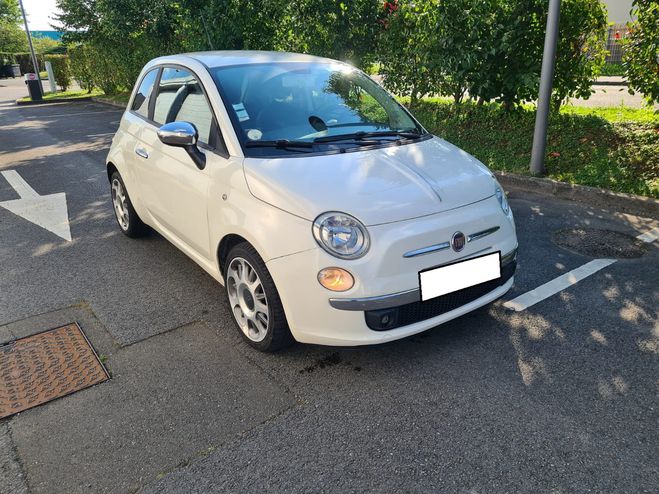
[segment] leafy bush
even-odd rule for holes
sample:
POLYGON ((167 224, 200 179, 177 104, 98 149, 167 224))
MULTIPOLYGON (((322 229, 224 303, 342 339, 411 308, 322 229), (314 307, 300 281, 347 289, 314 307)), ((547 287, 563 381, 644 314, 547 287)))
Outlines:
POLYGON ((89 57, 90 55, 90 50, 88 46, 81 44, 79 44, 68 48, 68 53, 72 77, 77 81, 81 88, 90 92, 96 87, 89 57))
POLYGON ((631 90, 642 93, 650 103, 659 103, 659 2, 655 0, 633 0, 633 12, 638 18, 630 26, 629 36, 624 40, 624 47, 623 64, 626 70, 627 79, 631 90))
POLYGON ((71 85, 71 73, 68 56, 66 55, 45 55, 43 60, 50 62, 52 66, 56 83, 61 87, 62 91, 66 91, 71 85))
POLYGON ((99 88, 106 94, 115 94, 120 87, 118 72, 121 67, 121 61, 114 51, 108 52, 93 44, 90 44, 85 47, 85 58, 90 77, 93 85, 99 88))

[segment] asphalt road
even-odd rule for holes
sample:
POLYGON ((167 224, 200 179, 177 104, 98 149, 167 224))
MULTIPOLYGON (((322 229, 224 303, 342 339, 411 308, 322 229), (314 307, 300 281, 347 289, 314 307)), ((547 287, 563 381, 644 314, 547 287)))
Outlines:
MULTIPOLYGON (((72 239, 70 243, 0 207, 0 332, 16 336, 75 318, 107 360, 113 380, 0 422, 0 492, 71 492, 273 492, 655 492, 659 484, 657 418, 659 255, 656 241, 640 259, 621 260, 523 312, 509 311, 503 303, 593 259, 556 247, 550 234, 571 227, 605 228, 636 235, 655 228, 658 222, 538 195, 510 194, 519 236, 519 269, 513 290, 504 300, 420 335, 382 346, 344 349, 299 345, 273 355, 258 354, 242 343, 229 316, 222 289, 194 263, 155 233, 139 241, 121 236, 112 214, 103 159, 122 112, 104 105, 86 103, 19 108, 0 101, 0 171, 15 170, 40 194, 66 193, 72 239)), ((0 202, 17 198, 15 190, 0 175, 0 202)), ((0 100, 16 97, 8 88, 0 88, 0 100)))

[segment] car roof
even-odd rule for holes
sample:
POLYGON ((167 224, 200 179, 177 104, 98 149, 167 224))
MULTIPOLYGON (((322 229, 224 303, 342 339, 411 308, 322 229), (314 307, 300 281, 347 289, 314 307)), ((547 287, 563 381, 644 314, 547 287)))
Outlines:
POLYGON ((331 59, 309 55, 285 52, 265 51, 247 51, 235 50, 233 51, 211 51, 186 53, 182 55, 195 59, 207 66, 211 68, 249 64, 265 63, 272 62, 304 62, 327 63, 337 63, 337 61, 331 59))

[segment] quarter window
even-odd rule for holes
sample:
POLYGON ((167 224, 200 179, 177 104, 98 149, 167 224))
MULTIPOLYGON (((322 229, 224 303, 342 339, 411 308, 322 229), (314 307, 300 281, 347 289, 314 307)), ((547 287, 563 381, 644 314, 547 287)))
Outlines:
POLYGON ((151 96, 158 71, 158 69, 153 69, 144 76, 133 101, 131 109, 141 115, 148 118, 149 102, 151 96))
POLYGON ((176 121, 185 121, 194 124, 199 134, 199 141, 205 144, 212 144, 211 139, 214 126, 212 112, 198 80, 188 71, 183 69, 169 67, 163 69, 156 98, 153 120, 160 125, 176 121))

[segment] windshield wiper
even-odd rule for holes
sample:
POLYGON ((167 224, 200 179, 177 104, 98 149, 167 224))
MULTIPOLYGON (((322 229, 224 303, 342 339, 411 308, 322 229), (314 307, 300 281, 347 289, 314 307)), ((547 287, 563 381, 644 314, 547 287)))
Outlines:
POLYGON ((308 149, 314 147, 314 142, 309 141, 293 140, 282 139, 280 140, 250 141, 245 143, 245 147, 267 147, 281 149, 293 148, 297 148, 308 149))
MULTIPOLYGON (((400 137, 404 139, 416 139, 422 135, 416 131, 402 131, 390 130, 388 131, 377 131, 369 132, 361 131, 353 133, 321 137, 314 139, 315 143, 333 142, 347 140, 363 141, 365 139, 377 137, 400 137)), ((377 141, 367 141, 370 143, 377 143, 377 141)))

